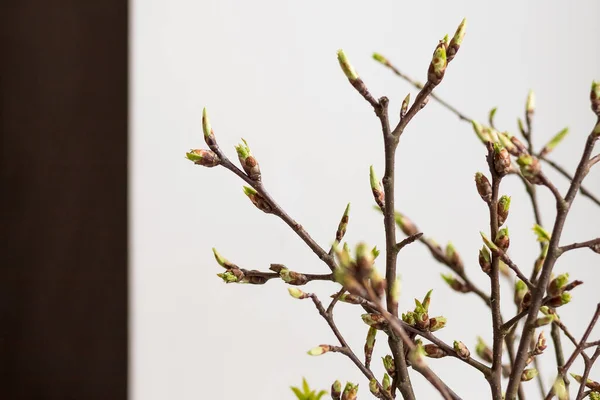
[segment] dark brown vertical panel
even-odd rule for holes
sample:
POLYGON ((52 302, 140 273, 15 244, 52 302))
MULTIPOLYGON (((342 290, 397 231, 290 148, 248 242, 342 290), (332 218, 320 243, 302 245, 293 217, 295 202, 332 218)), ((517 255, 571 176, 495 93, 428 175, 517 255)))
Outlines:
POLYGON ((0 4, 0 204, 1 208, 0 295, 0 399, 30 399, 125 400, 127 393, 127 42, 128 2, 123 0, 2 0, 0 4))

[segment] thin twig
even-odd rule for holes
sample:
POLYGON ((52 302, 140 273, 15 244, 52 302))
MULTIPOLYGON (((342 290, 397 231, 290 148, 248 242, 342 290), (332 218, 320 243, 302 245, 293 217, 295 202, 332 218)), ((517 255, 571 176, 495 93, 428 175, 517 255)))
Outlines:
POLYGON ((596 238, 585 242, 574 243, 569 245, 561 246, 560 249, 561 254, 567 251, 573 250, 574 249, 585 248, 585 247, 589 248, 598 253, 600 253, 600 238, 596 238))
POLYGON ((499 249, 498 253, 498 257, 516 274, 518 278, 524 282, 530 290, 535 289, 535 285, 526 277, 518 267, 510 258, 506 253, 499 249))
MULTIPOLYGON (((564 177, 571 181, 573 180, 573 176, 568 172, 560 165, 544 156, 538 157, 552 167, 564 177)), ((582 195, 588 198, 597 205, 600 206, 600 199, 584 187, 580 186, 580 191, 582 195)))
POLYGON ((393 249, 397 252, 400 252, 404 247, 418 240, 423 236, 422 232, 409 236, 396 244, 393 249))
MULTIPOLYGON (((331 304, 328 308, 329 312, 325 310, 321 302, 315 294, 311 294, 309 295, 316 307, 320 315, 324 318, 341 345, 341 348, 336 348, 336 351, 345 355, 357 366, 369 381, 376 379, 372 371, 363 364, 347 343, 334 322, 332 313, 333 307, 331 304)), ((392 400, 392 396, 385 391, 377 380, 378 389, 387 400, 392 400)), ((332 302, 333 306, 337 302, 336 297, 332 302)), ((337 298, 344 292, 340 291, 337 298)))

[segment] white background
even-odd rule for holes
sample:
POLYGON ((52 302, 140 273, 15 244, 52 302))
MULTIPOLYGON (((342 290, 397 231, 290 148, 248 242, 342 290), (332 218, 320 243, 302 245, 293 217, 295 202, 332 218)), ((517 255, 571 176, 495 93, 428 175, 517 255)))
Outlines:
MULTIPOLYGON (((176 399, 292 399, 288 386, 300 384, 303 375, 317 388, 327 388, 336 379, 360 382, 362 398, 369 398, 367 382, 342 354, 308 357, 305 350, 322 343, 338 344, 310 302, 292 300, 280 281, 261 286, 226 285, 215 276, 221 270, 212 257, 211 246, 242 267, 267 270, 270 263, 285 263, 290 269, 318 273, 328 270, 281 220, 257 211, 241 191, 242 181, 222 168, 204 169, 184 159, 185 150, 204 147, 201 131, 201 109, 207 105, 218 142, 235 159, 234 145, 244 136, 260 163, 265 185, 273 196, 324 248, 330 245, 346 202, 353 202, 347 239, 353 245, 361 240, 384 248, 381 218, 373 209, 367 174, 370 163, 383 175, 382 141, 377 120, 368 104, 352 89, 338 67, 335 52, 342 47, 375 96, 388 95, 393 124, 404 95, 417 92, 370 58, 372 51, 382 52, 407 73, 424 81, 433 48, 446 32, 452 35, 464 15, 470 20, 466 39, 436 92, 471 117, 484 121, 490 108, 498 106, 497 125, 514 133, 530 87, 538 94, 533 138, 538 148, 566 125, 572 132, 551 157, 573 172, 595 119, 589 107, 590 81, 600 78, 599 1, 434 1, 138 0, 133 2, 132 38, 131 239, 132 268, 131 327, 131 391, 133 400, 176 399)), ((487 228, 487 211, 474 189, 473 174, 486 168, 483 149, 469 126, 431 100, 405 131, 397 156, 397 208, 411 217, 424 232, 444 244, 451 239, 464 258, 469 275, 487 291, 488 280, 477 265, 478 232, 487 228)), ((404 282, 400 310, 412 309, 412 299, 435 287, 430 312, 448 317, 448 327, 438 333, 443 340, 461 339, 473 350, 477 334, 491 342, 491 321, 482 302, 473 295, 458 295, 443 285, 439 274, 448 270, 434 261, 423 246, 418 243, 402 251, 397 265, 404 282)), ((579 338, 598 300, 599 257, 586 249, 564 255, 556 269, 587 282, 573 293, 574 301, 560 312, 564 321, 579 338)), ((501 189, 513 199, 509 222, 512 258, 528 272, 537 254, 530 204, 519 181, 508 177, 501 189)), ((478 372, 453 359, 431 360, 431 367, 466 399, 490 398, 487 385, 478 372)), ((600 236, 600 208, 579 197, 566 225, 563 244, 600 236)), ((367 329, 355 307, 340 303, 335 316, 343 333, 360 355, 367 329)), ((419 375, 412 374, 419 400, 438 396, 419 375)), ((545 224, 550 225, 555 212, 549 192, 540 189, 545 224)), ((514 315, 510 282, 504 281, 503 313, 507 319, 514 315)), ((553 349, 547 348, 542 371, 547 384, 554 374, 553 349)), ((384 373, 378 358, 385 354, 385 338, 380 334, 373 367, 378 377, 384 373)), ((315 283, 309 287, 324 299, 336 290, 332 283, 315 283)), ((600 195, 600 166, 587 179, 587 187, 600 195)), ((566 183, 545 165, 544 169, 564 192, 566 183)), ((539 398, 535 382, 525 383, 531 398, 539 398)), ((573 350, 564 339, 567 356, 573 350)))

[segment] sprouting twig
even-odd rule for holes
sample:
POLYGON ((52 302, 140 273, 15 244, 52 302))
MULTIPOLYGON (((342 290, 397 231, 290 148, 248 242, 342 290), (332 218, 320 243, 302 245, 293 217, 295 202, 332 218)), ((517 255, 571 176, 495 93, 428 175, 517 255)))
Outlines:
MULTIPOLYGON (((433 93, 429 96, 445 108, 457 116, 461 120, 470 123, 473 119, 461 112, 449 103, 433 93)), ((423 85, 402 72, 396 67, 388 61, 385 65, 393 71, 397 75, 418 89, 422 89, 423 85)), ((571 182, 573 180, 573 176, 566 171, 565 169, 555 162, 551 160, 546 156, 538 157, 544 161, 571 182)), ((581 185, 579 189, 583 196, 587 197, 600 207, 600 200, 588 190, 581 185)), ((537 210, 537 202, 534 202, 534 206, 537 210)))

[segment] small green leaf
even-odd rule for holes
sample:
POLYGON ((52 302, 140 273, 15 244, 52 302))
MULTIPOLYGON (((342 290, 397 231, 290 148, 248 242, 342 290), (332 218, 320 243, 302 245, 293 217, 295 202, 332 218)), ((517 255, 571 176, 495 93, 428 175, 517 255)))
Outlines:
POLYGON ((537 224, 533 225, 533 230, 537 237, 538 241, 543 243, 545 242, 549 242, 551 239, 551 235, 544 228, 537 224))
POLYGON ((548 142, 544 148, 544 153, 548 153, 554 149, 566 136, 569 132, 568 126, 567 128, 565 128, 559 132, 548 142))

